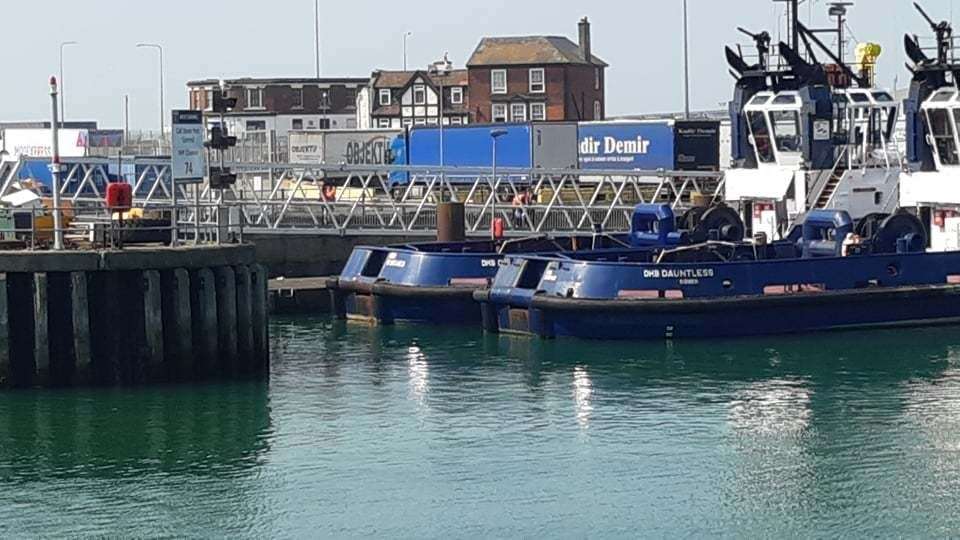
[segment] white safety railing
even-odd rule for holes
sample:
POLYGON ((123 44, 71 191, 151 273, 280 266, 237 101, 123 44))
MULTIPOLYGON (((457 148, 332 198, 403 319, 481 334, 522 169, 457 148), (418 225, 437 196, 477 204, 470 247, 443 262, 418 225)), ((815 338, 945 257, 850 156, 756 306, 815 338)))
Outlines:
MULTIPOLYGON (((640 203, 666 203, 679 210, 687 207, 696 193, 713 200, 722 200, 723 180, 719 173, 662 171, 499 169, 495 173, 489 168, 432 168, 389 166, 335 166, 283 163, 257 164, 234 163, 229 166, 238 174, 237 184, 225 190, 212 189, 206 184, 177 186, 177 217, 180 222, 195 222, 198 207, 202 222, 221 218, 212 209, 230 208, 248 232, 293 233, 323 233, 341 235, 430 233, 437 229, 437 205, 444 202, 463 203, 468 235, 487 235, 496 217, 505 221, 507 234, 515 235, 628 230, 633 208, 640 203)), ((153 159, 128 160, 89 158, 66 160, 60 198, 71 202, 78 213, 102 212, 107 181, 121 179, 133 185, 135 207, 171 207, 173 198, 169 160, 153 159)), ((11 192, 23 175, 21 167, 11 167, 3 181, 0 197, 11 192)))

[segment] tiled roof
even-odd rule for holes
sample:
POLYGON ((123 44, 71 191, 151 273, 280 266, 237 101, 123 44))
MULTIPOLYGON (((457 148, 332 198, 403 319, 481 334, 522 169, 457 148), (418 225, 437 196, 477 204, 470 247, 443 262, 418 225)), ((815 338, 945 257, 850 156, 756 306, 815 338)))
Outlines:
POLYGON ((582 64, 608 66, 605 62, 594 55, 588 63, 580 47, 565 37, 551 36, 527 36, 525 37, 503 37, 483 38, 466 65, 470 67, 505 65, 582 64))
MULTIPOLYGON (((407 86, 415 76, 419 75, 431 81, 433 85, 439 86, 441 79, 435 76, 430 75, 425 71, 378 71, 373 74, 373 83, 376 88, 403 88, 407 86)), ((444 86, 468 86, 468 72, 464 69, 459 70, 453 70, 445 77, 441 80, 444 86)))

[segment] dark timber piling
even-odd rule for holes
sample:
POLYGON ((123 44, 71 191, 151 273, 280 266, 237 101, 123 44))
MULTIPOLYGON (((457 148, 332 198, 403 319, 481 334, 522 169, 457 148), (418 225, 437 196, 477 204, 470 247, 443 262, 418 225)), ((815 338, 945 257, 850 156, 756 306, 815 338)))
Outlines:
POLYGON ((253 247, 247 246, 130 249, 122 251, 0 252, 0 385, 8 387, 136 384, 266 374, 269 360, 266 268, 255 264, 253 247))

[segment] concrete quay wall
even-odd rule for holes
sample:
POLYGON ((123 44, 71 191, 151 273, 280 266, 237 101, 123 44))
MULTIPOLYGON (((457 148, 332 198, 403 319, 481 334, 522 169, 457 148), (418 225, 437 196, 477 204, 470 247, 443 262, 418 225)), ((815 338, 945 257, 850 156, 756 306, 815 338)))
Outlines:
POLYGON ((268 270, 257 262, 252 245, 134 249, 118 251, 38 252, 0 252, 0 387, 96 385, 121 385, 267 375, 269 359, 267 293, 268 270))

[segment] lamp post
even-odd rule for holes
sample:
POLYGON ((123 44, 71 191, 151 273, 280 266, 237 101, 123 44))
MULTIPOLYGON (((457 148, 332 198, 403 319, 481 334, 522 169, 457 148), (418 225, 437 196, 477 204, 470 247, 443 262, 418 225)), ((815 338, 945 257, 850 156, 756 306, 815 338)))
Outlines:
POLYGON ((64 49, 69 46, 79 45, 79 42, 75 41, 66 41, 61 43, 60 42, 59 65, 59 84, 60 106, 60 122, 65 122, 66 114, 65 116, 64 79, 64 49))
POLYGON ((505 129, 495 129, 490 131, 490 136, 492 139, 492 170, 493 182, 492 205, 491 234, 492 240, 496 240, 495 225, 496 220, 497 196, 497 187, 498 183, 497 174, 497 145, 498 139, 508 133, 505 129))
POLYGON ((161 146, 165 132, 165 115, 164 111, 165 107, 164 100, 164 59, 163 48, 160 44, 148 43, 138 43, 137 48, 152 48, 157 50, 159 54, 159 80, 160 102, 160 124, 161 146))
POLYGON ((684 81, 685 103, 685 119, 690 120, 690 99, 689 76, 689 48, 688 25, 688 17, 687 0, 683 0, 683 20, 684 52, 684 81))
POLYGON ((436 77, 439 83, 439 98, 438 102, 439 120, 439 155, 441 171, 441 195, 446 184, 445 174, 444 123, 444 108, 445 104, 444 89, 444 80, 451 71, 453 67, 448 58, 448 54, 445 53, 443 59, 428 66, 428 71, 431 76, 436 77))
POLYGON ((320 40, 320 15, 319 0, 315 0, 314 4, 315 42, 315 51, 316 77, 318 80, 321 76, 320 40))
POLYGON ((407 39, 413 35, 413 33, 409 31, 406 31, 403 35, 403 71, 407 71, 407 39))

